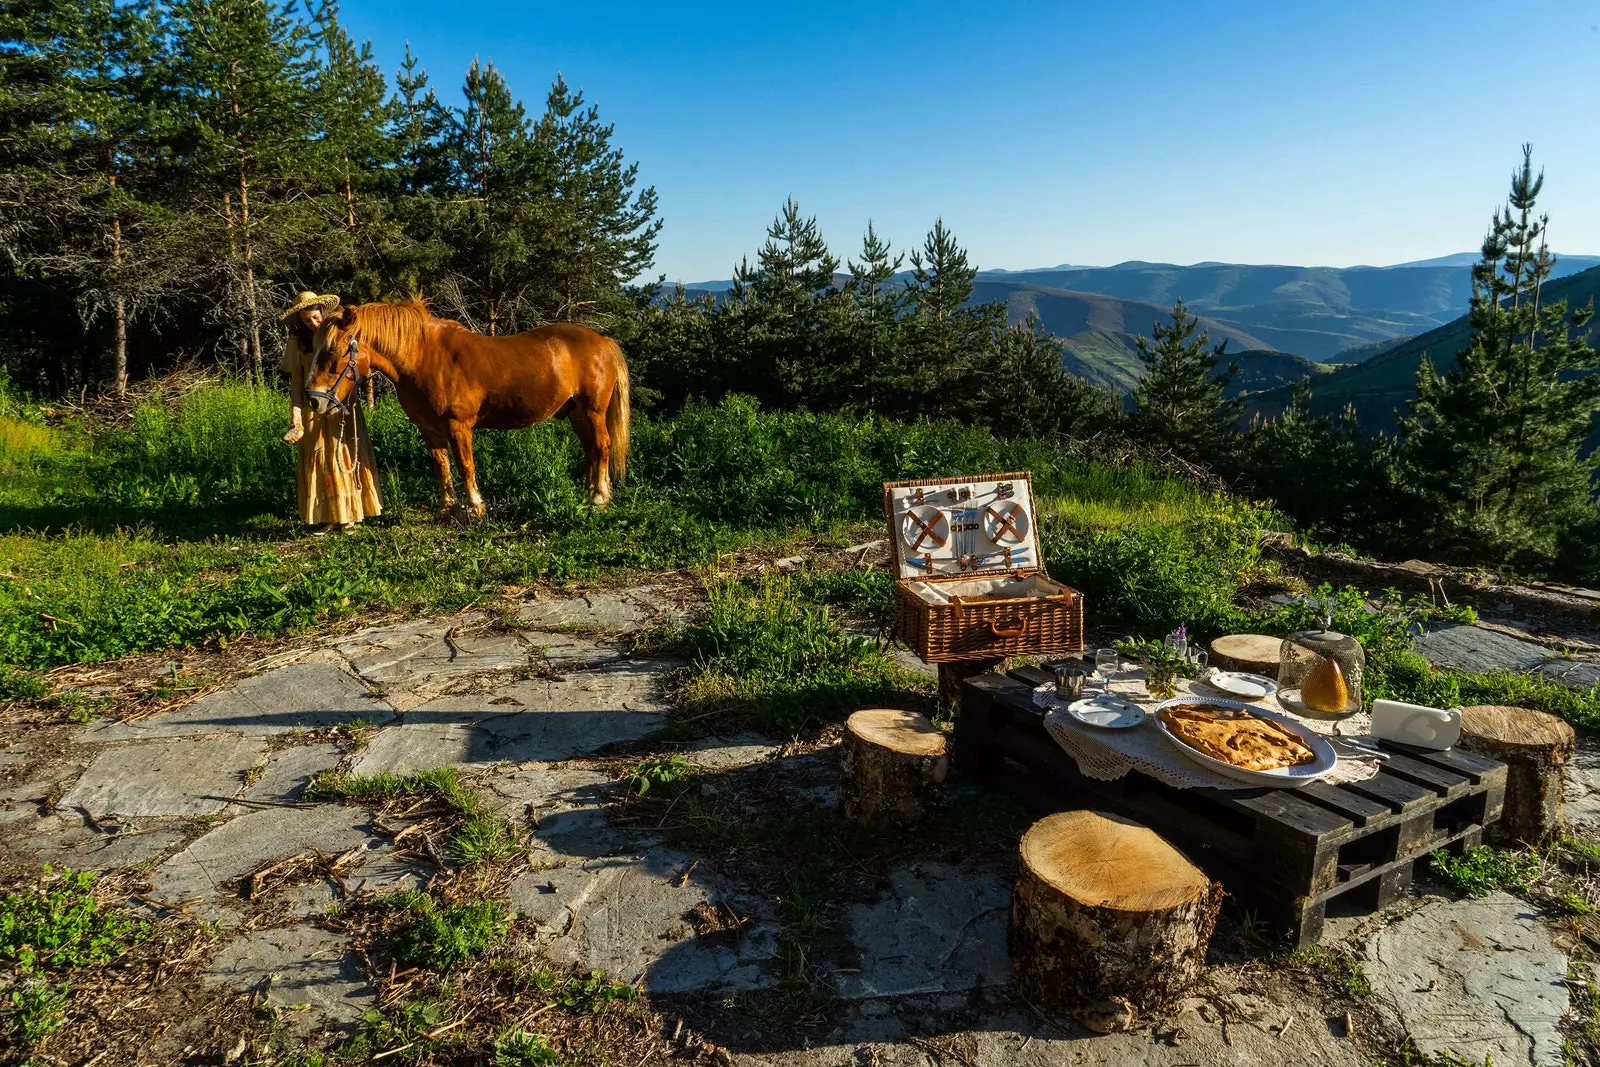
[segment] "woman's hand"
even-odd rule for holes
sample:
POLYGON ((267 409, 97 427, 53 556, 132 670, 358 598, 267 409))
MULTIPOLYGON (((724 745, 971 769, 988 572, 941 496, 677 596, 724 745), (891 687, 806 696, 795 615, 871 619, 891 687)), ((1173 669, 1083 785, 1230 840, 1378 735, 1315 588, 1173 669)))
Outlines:
POLYGON ((304 437, 304 431, 301 425, 296 422, 282 437, 283 442, 290 445, 298 443, 304 437))

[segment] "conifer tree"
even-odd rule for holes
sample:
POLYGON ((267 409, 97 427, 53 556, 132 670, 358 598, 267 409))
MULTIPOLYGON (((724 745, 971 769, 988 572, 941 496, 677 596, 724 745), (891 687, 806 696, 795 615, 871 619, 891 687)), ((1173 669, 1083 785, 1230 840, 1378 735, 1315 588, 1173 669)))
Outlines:
POLYGON ((1600 403, 1600 358, 1575 327, 1586 327, 1593 314, 1592 305, 1570 314, 1565 302, 1546 303, 1541 290, 1555 263, 1546 244, 1547 217, 1535 213, 1544 178, 1533 171, 1531 146, 1524 146, 1522 165, 1513 173, 1508 206, 1496 211, 1472 275, 1471 342, 1444 376, 1427 359, 1418 370, 1416 397, 1402 421, 1402 474, 1415 499, 1419 531, 1428 543, 1467 562, 1543 566, 1583 553, 1572 532, 1593 530, 1596 459, 1579 454, 1600 403))
POLYGON ((474 328, 489 334, 512 333, 538 324, 537 286, 548 275, 539 255, 547 251, 552 209, 549 198, 553 177, 548 157, 536 148, 524 106, 513 97, 501 73, 493 65, 474 61, 463 84, 464 105, 451 114, 442 145, 446 173, 439 236, 450 253, 439 291, 447 310, 474 328))
POLYGON ((549 269, 549 291, 541 301, 545 318, 560 321, 582 321, 605 327, 620 306, 620 287, 647 271, 653 262, 661 221, 655 218, 657 199, 653 186, 637 191, 638 163, 625 163, 622 151, 611 144, 614 126, 601 123, 597 106, 586 106, 581 91, 573 93, 559 74, 547 97, 546 109, 534 133, 541 150, 550 160, 553 182, 550 224, 544 251, 549 269))
POLYGON ((1107 438, 1121 433, 1119 404, 1110 392, 1095 387, 1069 373, 1063 365, 1064 342, 1047 332, 1035 311, 1022 322, 998 329, 990 349, 978 366, 965 415, 1004 435, 1016 437, 1043 437, 1063 435, 1075 438, 1107 438))
POLYGON ((1000 302, 969 307, 977 270, 940 217, 926 236, 922 249, 911 252, 913 278, 907 294, 912 313, 907 324, 908 340, 904 362, 892 372, 895 414, 916 413, 953 414, 963 409, 972 389, 982 386, 974 380, 979 364, 1005 322, 1006 310, 1000 302))
POLYGON ((881 395, 885 379, 884 368, 898 365, 903 357, 899 347, 900 321, 907 307, 907 287, 891 282, 904 260, 904 254, 893 254, 890 245, 879 236, 870 219, 863 239, 860 262, 849 261, 846 268, 852 277, 848 287, 856 324, 857 342, 865 404, 868 410, 877 410, 886 398, 881 395))
POLYGON ((271 274, 286 250, 298 249, 322 237, 295 215, 295 190, 309 182, 307 150, 313 142, 313 39, 309 25, 295 18, 291 9, 274 7, 261 0, 169 0, 175 82, 181 92, 191 133, 183 169, 198 201, 187 210, 193 254, 199 265, 220 268, 228 280, 246 360, 258 382, 264 377, 261 331, 273 294, 271 274), (221 218, 223 231, 217 234, 213 219, 221 218))
MULTIPOLYGON (((157 27, 148 4, 87 0, 77 4, 18 4, 10 10, 2 94, 4 162, 9 195, 0 198, 11 209, 0 224, 0 243, 6 244, 23 271, 67 285, 86 325, 105 315, 111 319, 110 360, 114 389, 123 394, 127 383, 127 330, 130 317, 149 309, 174 279, 173 263, 161 250, 163 216, 155 201, 151 164, 164 124, 154 70, 160 54, 157 27)), ((85 346, 85 382, 94 377, 92 346, 85 346)))
POLYGON ((748 348, 752 375, 747 384, 752 394, 789 407, 801 403, 817 391, 837 388, 836 347, 838 318, 828 311, 842 300, 834 282, 839 263, 826 246, 814 216, 804 217, 797 202, 790 196, 769 227, 754 266, 743 260, 734 275, 738 287, 730 294, 729 313, 741 317, 738 326, 748 348))
POLYGON ((1225 356, 1226 340, 1212 347, 1207 332, 1198 331, 1198 318, 1189 314, 1180 298, 1171 310, 1171 324, 1153 323, 1154 341, 1139 335, 1134 341, 1145 372, 1132 394, 1136 427, 1142 437, 1192 460, 1215 461, 1225 456, 1225 444, 1235 431, 1244 406, 1240 400, 1224 400, 1226 387, 1238 369, 1236 364, 1217 374, 1217 364, 1225 356))

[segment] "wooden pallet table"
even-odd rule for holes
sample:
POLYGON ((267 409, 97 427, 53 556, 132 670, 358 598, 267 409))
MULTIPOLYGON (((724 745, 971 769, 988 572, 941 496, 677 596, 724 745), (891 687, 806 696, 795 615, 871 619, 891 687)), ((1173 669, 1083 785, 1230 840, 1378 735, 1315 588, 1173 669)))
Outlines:
POLYGON ((1016 796, 1029 807, 1046 812, 1086 806, 1125 815, 1153 829, 1185 853, 1289 943, 1299 948, 1319 940, 1328 910, 1370 912, 1391 904, 1409 888, 1416 863, 1442 847, 1456 852, 1480 844, 1485 826, 1501 817, 1508 769, 1498 761, 1457 751, 1429 752, 1383 743, 1390 759, 1374 779, 1342 785, 1316 783, 1295 789, 1176 789, 1136 771, 1110 782, 1087 778, 1044 729, 1042 711, 1033 705, 1033 687, 1051 680, 1046 671, 1025 667, 1006 674, 988 673, 965 680, 953 736, 952 757, 963 773, 1016 796))

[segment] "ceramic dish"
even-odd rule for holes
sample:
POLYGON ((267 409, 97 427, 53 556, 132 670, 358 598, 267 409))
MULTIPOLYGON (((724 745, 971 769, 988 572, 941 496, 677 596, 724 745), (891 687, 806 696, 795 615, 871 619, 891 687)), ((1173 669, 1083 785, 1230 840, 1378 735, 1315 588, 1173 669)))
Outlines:
POLYGON ((1235 780, 1263 786, 1293 787, 1319 780, 1335 767, 1338 757, 1327 739, 1288 717, 1257 706, 1234 700, 1190 694, 1162 702, 1155 709, 1155 725, 1162 735, 1184 755, 1198 765, 1235 780), (1160 717, 1161 710, 1182 704, 1199 704, 1247 711, 1256 716, 1276 722, 1290 729, 1311 748, 1314 758, 1311 762, 1273 770, 1252 770, 1238 767, 1205 755, 1170 732, 1160 717))
POLYGON ((1214 671, 1202 680, 1205 684, 1238 699, 1253 700, 1272 695, 1278 690, 1275 681, 1263 676, 1240 672, 1214 671))
POLYGON ((1093 697, 1081 699, 1068 706, 1067 711, 1075 720, 1090 726, 1109 729, 1122 729, 1136 726, 1145 721, 1146 711, 1134 703, 1112 694, 1102 693, 1093 697))

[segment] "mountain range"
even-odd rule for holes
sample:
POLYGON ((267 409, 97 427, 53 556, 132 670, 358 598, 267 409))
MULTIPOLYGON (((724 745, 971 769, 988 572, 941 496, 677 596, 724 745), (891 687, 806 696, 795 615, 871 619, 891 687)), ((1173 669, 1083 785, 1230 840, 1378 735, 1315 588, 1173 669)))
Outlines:
MULTIPOLYGON (((972 300, 1004 302, 1013 323, 1036 312, 1045 328, 1065 343, 1064 365, 1090 382, 1126 391, 1133 388, 1141 369, 1133 339, 1169 317, 1172 304, 1181 297, 1214 342, 1227 340, 1230 358, 1242 362, 1236 388, 1265 392, 1315 373, 1318 397, 1339 385, 1326 402, 1339 407, 1357 393, 1376 410, 1387 402, 1381 390, 1345 390, 1351 372, 1332 369, 1338 364, 1365 364, 1389 355, 1379 380, 1386 383, 1405 377, 1401 367, 1417 365, 1410 346, 1454 323, 1467 309, 1474 252, 1382 267, 1333 267, 1200 263, 1186 266, 1133 260, 1108 267, 1074 266, 979 272, 972 300)), ((1600 256, 1558 255, 1555 277, 1564 278, 1600 265, 1600 256)), ((689 294, 724 292, 732 282, 718 281, 688 285, 689 294)), ((1427 343, 1439 347, 1446 338, 1436 337, 1427 343)))

